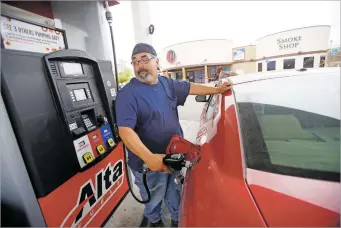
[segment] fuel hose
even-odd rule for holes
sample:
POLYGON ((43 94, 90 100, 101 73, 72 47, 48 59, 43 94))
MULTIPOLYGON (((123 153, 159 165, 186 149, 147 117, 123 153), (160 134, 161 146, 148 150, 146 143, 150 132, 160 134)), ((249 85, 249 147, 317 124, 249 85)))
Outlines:
MULTIPOLYGON (((125 171, 126 172, 129 189, 132 195, 135 199, 137 201, 142 204, 146 204, 150 201, 151 195, 149 189, 147 185, 147 175, 148 169, 144 169, 143 172, 143 184, 146 190, 148 196, 147 200, 141 200, 137 198, 133 191, 132 185, 131 182, 130 173, 128 170, 127 162, 126 147, 123 142, 124 149, 125 171)), ((118 78, 117 67, 116 58, 115 47, 112 24, 113 20, 113 19, 111 11, 109 10, 109 6, 108 1, 105 1, 106 13, 105 11, 106 18, 108 22, 111 36, 114 64, 115 74, 116 86, 117 92, 119 91, 119 87, 118 86, 119 82, 118 78)))
POLYGON ((143 174, 143 184, 146 190, 148 196, 146 200, 140 200, 135 194, 133 190, 132 184, 131 182, 131 178, 130 171, 129 173, 127 162, 128 164, 127 153, 127 152, 125 144, 123 144, 124 150, 124 158, 125 170, 127 178, 127 180, 129 188, 130 191, 135 200, 142 204, 146 204, 150 201, 151 197, 150 191, 147 184, 147 174, 148 170, 145 166, 143 169, 142 176, 143 174))

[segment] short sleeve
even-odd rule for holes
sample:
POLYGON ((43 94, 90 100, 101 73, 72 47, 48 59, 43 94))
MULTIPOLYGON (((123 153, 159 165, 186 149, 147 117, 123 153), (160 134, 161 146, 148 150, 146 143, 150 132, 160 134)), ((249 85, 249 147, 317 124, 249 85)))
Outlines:
POLYGON ((189 94, 190 88, 190 83, 186 81, 172 80, 171 78, 171 81, 173 85, 174 93, 177 98, 177 105, 181 105, 182 106, 184 105, 187 98, 189 94))
POLYGON ((128 128, 134 129, 136 125, 137 121, 137 103, 133 95, 122 90, 118 94, 116 101, 116 105, 115 106, 117 126, 120 127, 130 127, 128 128))

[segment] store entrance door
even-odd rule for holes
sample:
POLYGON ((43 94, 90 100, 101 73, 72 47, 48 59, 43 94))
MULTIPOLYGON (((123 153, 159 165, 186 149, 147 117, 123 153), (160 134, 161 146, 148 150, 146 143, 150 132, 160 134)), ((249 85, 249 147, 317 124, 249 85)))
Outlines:
POLYGON ((194 73, 194 82, 197 83, 205 83, 205 75, 204 70, 197 70, 193 71, 194 73))
POLYGON ((182 80, 182 72, 177 72, 176 75, 176 80, 182 80))
POLYGON ((193 71, 188 71, 187 74, 187 78, 189 81, 190 82, 195 82, 194 73, 193 71))

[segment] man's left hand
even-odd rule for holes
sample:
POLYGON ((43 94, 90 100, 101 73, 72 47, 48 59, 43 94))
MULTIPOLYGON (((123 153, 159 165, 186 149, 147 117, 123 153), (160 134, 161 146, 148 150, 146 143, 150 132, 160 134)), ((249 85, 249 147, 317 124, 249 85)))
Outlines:
POLYGON ((232 88, 232 82, 224 82, 224 83, 220 85, 217 89, 218 89, 218 93, 224 94, 222 93, 224 93, 232 88))
POLYGON ((207 95, 218 94, 223 93, 232 88, 232 82, 230 81, 226 82, 224 82, 224 83, 220 85, 218 84, 219 87, 215 87, 204 85, 194 83, 190 83, 190 90, 189 94, 192 95, 207 95))

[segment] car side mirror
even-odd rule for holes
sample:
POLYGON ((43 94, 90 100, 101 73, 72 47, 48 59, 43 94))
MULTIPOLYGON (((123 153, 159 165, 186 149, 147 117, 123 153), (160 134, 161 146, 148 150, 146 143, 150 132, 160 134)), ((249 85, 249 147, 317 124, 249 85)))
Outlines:
POLYGON ((195 98, 196 101, 199 102, 207 102, 208 101, 206 97, 206 95, 197 95, 195 98))

